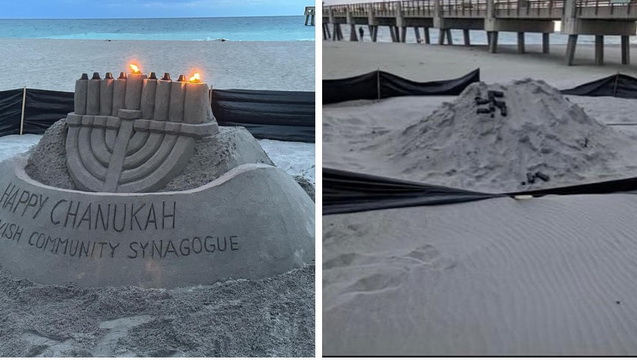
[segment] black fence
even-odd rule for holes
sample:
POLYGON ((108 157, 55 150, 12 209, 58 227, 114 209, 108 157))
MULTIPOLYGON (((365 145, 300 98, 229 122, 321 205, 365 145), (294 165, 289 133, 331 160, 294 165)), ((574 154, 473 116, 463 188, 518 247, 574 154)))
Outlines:
POLYGON ((498 194, 483 193, 426 184, 333 169, 323 168, 323 215, 407 207, 449 204, 509 196, 530 195, 536 197, 552 195, 603 194, 637 192, 637 178, 629 178, 554 188, 498 194))
POLYGON ((604 96, 633 99, 637 98, 637 78, 618 73, 604 78, 580 85, 574 88, 560 91, 566 95, 591 96, 593 97, 604 96))
MULTIPOLYGON (((314 92, 245 90, 212 90, 211 95, 213 113, 220 126, 244 126, 257 138, 263 138, 286 141, 293 141, 313 143, 315 139, 315 105, 314 92)), ((20 134, 42 134, 51 125, 73 111, 75 95, 71 92, 51 91, 25 88, 0 92, 0 136, 20 134)))
POLYGON ((480 70, 476 69, 466 75, 456 79, 427 82, 416 82, 380 70, 357 76, 343 79, 323 80, 323 104, 328 104, 354 100, 370 100, 381 99, 400 96, 428 96, 436 95, 440 96, 449 95, 458 95, 468 86, 472 83, 480 82, 480 70))

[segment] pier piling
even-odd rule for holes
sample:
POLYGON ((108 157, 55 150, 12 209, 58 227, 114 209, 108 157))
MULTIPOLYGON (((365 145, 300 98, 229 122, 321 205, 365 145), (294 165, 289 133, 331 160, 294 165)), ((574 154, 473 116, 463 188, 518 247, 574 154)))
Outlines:
POLYGON ((309 25, 314 26, 315 24, 315 6, 306 6, 304 11, 305 19, 305 26, 308 26, 308 21, 309 22, 311 23, 309 25))
POLYGON ((596 35, 595 38, 595 64, 598 65, 603 65, 604 61, 604 39, 603 35, 596 35))
POLYGON ((525 33, 523 32, 518 32, 517 35, 517 39, 518 53, 523 54, 525 53, 525 33))
POLYGON ((629 36, 625 35, 621 35, 621 58, 622 64, 626 65, 630 63, 630 53, 629 40, 629 36))

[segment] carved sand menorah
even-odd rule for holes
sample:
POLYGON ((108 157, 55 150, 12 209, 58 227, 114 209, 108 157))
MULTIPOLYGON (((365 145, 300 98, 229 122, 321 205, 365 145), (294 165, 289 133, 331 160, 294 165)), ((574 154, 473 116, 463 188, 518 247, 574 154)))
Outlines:
POLYGON ((86 73, 76 82, 74 98, 74 112, 67 114, 68 133, 66 143, 67 167, 77 187, 82 190, 101 192, 145 192, 159 190, 174 177, 183 171, 193 153, 196 139, 219 132, 218 127, 211 110, 207 84, 200 82, 198 73, 188 81, 182 74, 177 81, 172 81, 168 72, 159 80, 153 72, 148 76, 142 74, 135 65, 131 65, 133 71, 130 75, 124 72, 116 79, 108 72, 103 80, 97 72, 90 80, 86 73))

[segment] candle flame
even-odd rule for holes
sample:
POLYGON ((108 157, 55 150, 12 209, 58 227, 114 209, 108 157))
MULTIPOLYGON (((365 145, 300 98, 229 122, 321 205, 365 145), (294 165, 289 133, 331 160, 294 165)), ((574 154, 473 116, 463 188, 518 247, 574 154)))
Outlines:
POLYGON ((189 81, 195 83, 197 83, 201 81, 201 79, 200 74, 197 72, 191 77, 190 77, 189 81))
POLYGON ((132 68, 133 74, 141 74, 141 72, 140 68, 136 65, 134 64, 130 64, 130 66, 131 70, 132 68))

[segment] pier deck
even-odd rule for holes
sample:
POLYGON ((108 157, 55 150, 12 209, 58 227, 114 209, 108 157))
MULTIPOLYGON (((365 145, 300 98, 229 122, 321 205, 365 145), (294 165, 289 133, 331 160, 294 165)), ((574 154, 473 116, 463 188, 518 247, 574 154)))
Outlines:
POLYGON ((566 65, 572 66, 578 35, 595 35, 595 63, 602 66, 604 49, 603 42, 604 36, 621 36, 622 64, 629 64, 629 36, 635 34, 637 17, 637 0, 424 0, 404 0, 399 1, 323 6, 323 39, 343 40, 341 25, 350 26, 350 41, 358 41, 356 26, 367 25, 372 41, 377 41, 378 30, 379 26, 388 26, 393 42, 405 42, 408 28, 413 28, 418 42, 431 43, 429 28, 440 29, 438 43, 452 45, 451 29, 463 29, 464 45, 470 45, 469 30, 483 30, 487 31, 488 47, 490 52, 497 53, 498 32, 516 32, 518 36, 518 52, 525 53, 525 32, 542 33, 542 52, 549 53, 549 35, 554 32, 554 21, 562 21, 562 32, 569 36, 565 58, 566 65), (420 35, 420 27, 424 30, 424 40, 420 35))

